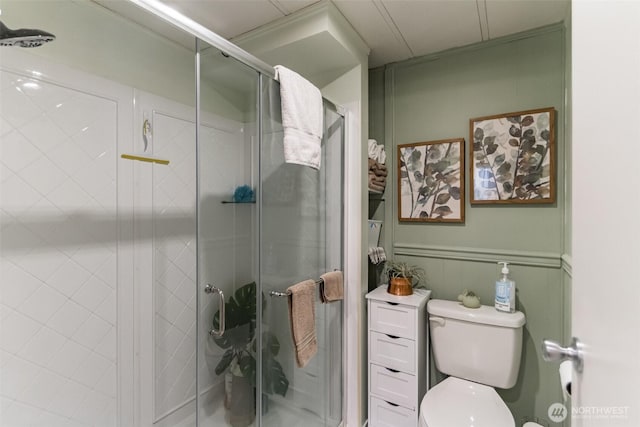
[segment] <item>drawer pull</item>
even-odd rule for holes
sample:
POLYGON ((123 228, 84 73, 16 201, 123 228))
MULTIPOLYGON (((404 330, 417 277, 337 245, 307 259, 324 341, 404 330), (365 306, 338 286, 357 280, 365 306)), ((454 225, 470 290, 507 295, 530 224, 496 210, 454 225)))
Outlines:
POLYGON ((389 302, 387 301, 386 303, 390 305, 396 306, 400 304, 399 303, 389 302))
POLYGON ((387 336, 392 339, 398 339, 401 337, 397 336, 388 334, 384 334, 387 336))
POLYGON ((385 400, 386 403, 392 406, 397 407, 400 405, 396 404, 395 404, 385 400))
POLYGON ((393 373, 398 373, 401 371, 394 369, 390 368, 386 368, 386 367, 384 368, 393 373))

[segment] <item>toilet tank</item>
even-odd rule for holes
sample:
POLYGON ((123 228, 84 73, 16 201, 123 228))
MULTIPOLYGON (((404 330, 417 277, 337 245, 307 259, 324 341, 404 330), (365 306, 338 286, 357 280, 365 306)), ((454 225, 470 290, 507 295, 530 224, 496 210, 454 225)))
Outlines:
POLYGON ((510 313, 500 312, 490 305, 474 309, 468 308, 457 302, 433 299, 428 302, 427 308, 429 319, 433 355, 438 370, 449 375, 492 386, 507 389, 515 385, 519 370, 522 347, 522 332, 526 317, 520 312, 510 313))

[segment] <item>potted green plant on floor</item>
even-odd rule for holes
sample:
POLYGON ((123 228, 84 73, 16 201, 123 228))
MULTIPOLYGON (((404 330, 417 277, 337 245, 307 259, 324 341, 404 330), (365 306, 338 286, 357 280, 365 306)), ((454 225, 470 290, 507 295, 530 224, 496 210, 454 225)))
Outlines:
POLYGON ((387 292, 395 295, 402 296, 412 295, 414 287, 418 288, 421 287, 425 279, 426 272, 423 268, 400 261, 391 260, 387 260, 383 269, 382 274, 383 277, 388 277, 388 284, 387 292))
MULTIPOLYGON (((255 415, 256 360, 257 353, 256 322, 257 302, 255 281, 239 287, 225 303, 225 333, 220 337, 213 337, 214 342, 225 351, 215 369, 216 376, 225 374, 225 406, 229 412, 229 421, 232 426, 239 427, 248 425, 252 422, 255 415)), ((267 395, 274 393, 285 396, 288 389, 289 383, 281 365, 276 358, 280 350, 280 345, 278 337, 265 329, 262 333, 262 393, 267 395)), ((219 310, 214 315, 212 323, 214 329, 219 330, 219 310)), ((262 306, 263 314, 267 303, 266 298, 262 294, 262 306)))

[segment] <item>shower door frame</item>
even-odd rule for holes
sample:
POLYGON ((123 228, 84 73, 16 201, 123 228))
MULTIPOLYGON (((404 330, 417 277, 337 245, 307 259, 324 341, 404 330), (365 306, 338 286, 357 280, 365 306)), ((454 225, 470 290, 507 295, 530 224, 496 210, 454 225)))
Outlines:
MULTIPOLYGON (((222 37, 163 3, 158 0, 127 0, 136 5, 193 36, 198 40, 204 41, 258 72, 258 105, 262 106, 262 95, 263 81, 265 77, 275 80, 275 71, 273 67, 222 37)), ((347 182, 346 169, 346 157, 350 151, 346 146, 346 141, 350 133, 349 123, 350 117, 346 109, 325 99, 323 100, 334 106, 336 113, 343 118, 342 135, 342 213, 342 264, 345 271, 345 289, 349 280, 348 270, 349 264, 345 250, 347 241, 345 224, 346 220, 346 208, 344 200, 348 193, 353 190, 347 182)), ((350 335, 348 330, 347 313, 349 306, 349 292, 345 290, 345 298, 343 302, 342 320, 343 336, 343 345, 341 358, 343 370, 342 385, 342 419, 339 425, 343 425, 348 416, 347 395, 351 389, 360 390, 360 384, 353 384, 349 381, 346 369, 349 364, 348 340, 350 335)), ((196 66, 196 129, 198 129, 200 112, 199 107, 199 62, 196 66)), ((258 151, 262 144, 262 116, 258 113, 258 151)), ((262 321, 261 300, 259 297, 256 316, 257 325, 262 321)), ((256 396, 256 408, 262 408, 262 393, 258 392, 256 396)), ((256 377, 256 388, 260 391, 262 386, 261 375, 256 377)), ((261 334, 258 334, 257 345, 262 346, 261 334)), ((200 283, 197 279, 197 296, 200 292, 200 283)), ((260 351, 256 363, 262 363, 260 351)), ((195 61, 199 60, 197 47, 195 61)), ((257 257, 258 266, 260 261, 260 253, 257 257)), ((199 409, 196 402, 196 414, 199 409)), ((261 194, 259 187, 257 194, 261 194)), ((261 420, 259 416, 255 419, 261 420)))

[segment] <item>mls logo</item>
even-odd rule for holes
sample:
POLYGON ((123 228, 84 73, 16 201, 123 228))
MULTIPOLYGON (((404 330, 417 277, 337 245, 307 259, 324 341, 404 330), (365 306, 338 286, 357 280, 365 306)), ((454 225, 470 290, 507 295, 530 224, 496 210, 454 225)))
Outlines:
POLYGON ((559 423, 565 420, 568 414, 568 409, 561 403, 554 403, 548 407, 548 416, 550 420, 556 423, 559 423))

